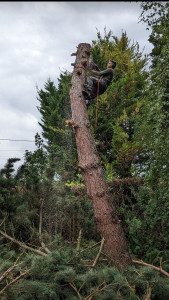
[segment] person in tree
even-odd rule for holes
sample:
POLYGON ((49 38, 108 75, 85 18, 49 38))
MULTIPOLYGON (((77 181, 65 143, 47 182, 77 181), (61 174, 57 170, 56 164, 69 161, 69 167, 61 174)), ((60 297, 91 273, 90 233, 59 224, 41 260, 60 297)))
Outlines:
POLYGON ((85 85, 85 89, 83 91, 87 108, 89 107, 91 100, 93 100, 97 95, 97 91, 99 95, 103 94, 106 90, 107 88, 110 84, 113 78, 113 74, 114 74, 113 70, 116 66, 116 62, 113 60, 109 60, 108 64, 107 65, 107 69, 102 71, 100 71, 97 65, 93 63, 91 63, 88 70, 94 77, 91 76, 87 77, 87 81, 85 85), (99 92, 98 90, 99 88, 99 92))

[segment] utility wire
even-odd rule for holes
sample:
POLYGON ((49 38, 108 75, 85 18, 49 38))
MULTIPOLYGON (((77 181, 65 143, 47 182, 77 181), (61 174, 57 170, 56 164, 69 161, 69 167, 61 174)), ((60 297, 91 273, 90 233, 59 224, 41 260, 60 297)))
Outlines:
POLYGON ((19 149, 17 150, 0 150, 2 152, 6 152, 6 151, 8 152, 11 151, 9 152, 14 151, 26 151, 23 149, 19 149))
POLYGON ((21 141, 26 142, 34 142, 36 141, 26 140, 22 140, 8 139, 0 139, 0 140, 9 141, 19 141, 23 142, 21 141))

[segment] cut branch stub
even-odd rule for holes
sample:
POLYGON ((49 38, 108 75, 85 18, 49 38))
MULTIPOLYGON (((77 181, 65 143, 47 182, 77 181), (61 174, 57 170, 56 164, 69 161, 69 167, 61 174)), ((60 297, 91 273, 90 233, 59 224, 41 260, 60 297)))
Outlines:
POLYGON ((71 56, 76 56, 77 54, 77 52, 73 53, 72 52, 71 56))

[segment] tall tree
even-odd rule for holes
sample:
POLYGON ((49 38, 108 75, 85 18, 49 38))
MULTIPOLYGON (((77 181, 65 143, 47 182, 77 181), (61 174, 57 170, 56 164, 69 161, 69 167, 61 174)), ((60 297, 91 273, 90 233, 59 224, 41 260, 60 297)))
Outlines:
POLYGON ((98 32, 96 41, 93 41, 92 50, 92 59, 98 64, 101 69, 104 69, 109 58, 113 58, 117 63, 116 69, 114 71, 114 77, 112 83, 104 94, 99 97, 98 122, 98 127, 94 130, 95 108, 95 103, 89 113, 89 114, 95 135, 95 137, 98 142, 98 151, 101 156, 104 167, 107 174, 111 174, 116 177, 128 177, 139 172, 139 168, 145 159, 145 154, 141 144, 141 142, 135 141, 135 122, 140 112, 147 82, 147 77, 148 75, 145 69, 146 62, 147 60, 139 50, 139 46, 137 42, 131 43, 127 36, 126 32, 122 32, 120 39, 113 35, 111 30, 107 34, 105 29, 104 37, 98 32))
POLYGON ((169 42, 168 38, 169 28, 169 2, 149 2, 142 2, 142 8, 141 21, 146 22, 149 30, 151 30, 149 40, 152 43, 153 47, 151 54, 152 61, 151 59, 150 77, 151 81, 148 90, 147 95, 144 99, 144 103, 141 116, 142 116, 137 128, 138 139, 142 139, 144 146, 149 154, 149 158, 147 172, 149 178, 154 184, 157 180, 168 181, 169 163, 168 165, 169 159, 168 155, 169 151, 169 133, 168 129, 169 125, 169 62, 169 42))
POLYGON ((75 141, 72 133, 70 129, 65 129, 65 120, 69 118, 71 113, 70 106, 70 101, 69 94, 70 86, 71 74, 66 72, 60 75, 58 87, 57 89, 54 84, 50 79, 46 82, 44 86, 44 90, 38 90, 38 96, 37 98, 40 104, 38 108, 42 116, 41 121, 39 123, 42 128, 42 134, 47 142, 48 158, 48 165, 50 166, 51 176, 56 176, 62 179, 72 179, 74 173, 73 166, 76 160, 75 141))
POLYGON ((86 79, 86 67, 87 67, 90 54, 90 44, 79 44, 76 55, 76 59, 71 84, 70 97, 71 101, 72 119, 66 123, 74 128, 77 147, 79 164, 79 169, 80 169, 85 181, 88 196, 92 203, 98 231, 101 236, 105 241, 105 251, 108 257, 109 257, 113 260, 113 264, 120 268, 124 268, 131 264, 131 259, 129 255, 125 238, 121 225, 116 212, 115 204, 111 203, 110 196, 106 182, 97 152, 94 139, 90 129, 90 124, 84 99, 82 92, 86 79))
MULTIPOLYGON (((112 32, 106 33, 105 29, 105 35, 103 38, 98 31, 97 35, 98 39, 93 42, 91 49, 91 57, 98 65, 100 69, 105 69, 109 58, 113 58, 117 61, 117 65, 113 81, 105 93, 99 97, 98 122, 98 127, 95 129, 95 100, 88 111, 91 122, 91 126, 97 142, 97 147, 107 178, 118 177, 128 177, 139 172, 142 164, 145 163, 146 157, 144 149, 141 142, 135 141, 135 122, 140 112, 144 95, 144 89, 147 84, 147 73, 144 69, 146 60, 139 51, 139 47, 138 43, 131 43, 127 36, 126 32, 123 32, 120 38, 113 36, 112 32)), ((40 105, 38 108, 42 116, 40 124, 43 130, 43 136, 47 140, 50 157, 51 170, 56 171, 64 179, 68 173, 67 179, 72 179, 76 173, 77 156, 74 138, 70 131, 64 127, 64 120, 70 118, 70 103, 69 94, 71 74, 66 72, 60 75, 58 89, 51 80, 48 80, 44 87, 46 89, 38 91, 38 98, 40 105)))

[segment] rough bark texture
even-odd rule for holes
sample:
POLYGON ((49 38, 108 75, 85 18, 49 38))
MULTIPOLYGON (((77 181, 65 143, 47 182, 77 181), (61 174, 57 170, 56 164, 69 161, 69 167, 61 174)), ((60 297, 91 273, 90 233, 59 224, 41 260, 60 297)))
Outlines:
POLYGON ((70 94, 72 115, 72 120, 66 123, 74 128, 74 129, 78 154, 79 168, 84 178, 88 196, 92 203, 94 209, 94 213, 98 231, 101 237, 105 239, 104 246, 105 252, 112 262, 112 264, 121 269, 126 267, 132 263, 128 250, 123 231, 117 215, 115 205, 112 204, 110 200, 110 196, 108 188, 100 162, 99 156, 98 156, 94 139, 90 127, 86 106, 82 92, 86 79, 86 73, 88 62, 90 55, 90 44, 80 43, 77 49, 77 53, 73 53, 72 55, 76 55, 76 60, 74 66, 74 70, 72 78, 70 94))

